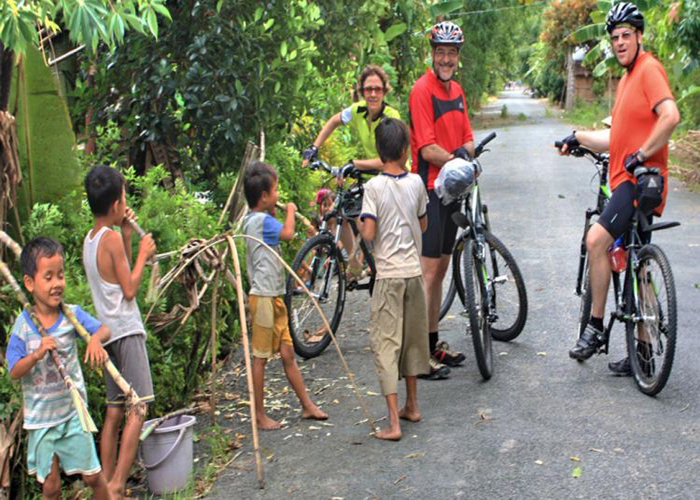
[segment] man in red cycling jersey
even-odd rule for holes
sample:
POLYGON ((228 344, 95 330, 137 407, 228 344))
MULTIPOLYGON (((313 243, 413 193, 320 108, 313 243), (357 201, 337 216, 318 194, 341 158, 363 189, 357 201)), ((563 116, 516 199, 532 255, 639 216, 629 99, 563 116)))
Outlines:
POLYGON ((457 202, 444 206, 434 191, 433 184, 441 167, 448 161, 456 157, 468 158, 474 154, 473 138, 462 88, 453 78, 458 66, 460 50, 464 42, 464 36, 461 29, 453 23, 445 21, 433 26, 430 36, 432 51, 432 68, 417 80, 410 94, 409 105, 411 133, 412 171, 420 175, 428 190, 429 202, 427 207, 428 229, 423 233, 421 263, 425 285, 428 305, 429 344, 431 353, 431 372, 426 378, 433 379, 446 378, 450 371, 448 366, 457 366, 465 360, 464 354, 450 350, 447 343, 438 341, 439 310, 442 298, 442 282, 448 268, 457 228, 450 215, 460 209, 457 202))
MULTIPOLYGON (((603 320, 611 273, 608 249, 614 241, 626 231, 634 212, 635 180, 633 173, 637 165, 659 168, 664 179, 663 202, 655 210, 655 215, 660 215, 665 205, 667 190, 668 141, 680 118, 663 66, 650 54, 644 51, 642 45, 644 18, 636 6, 630 2, 616 3, 607 15, 606 28, 611 37, 612 47, 618 62, 627 69, 618 85, 611 128, 599 131, 575 132, 563 140, 562 154, 579 145, 597 152, 610 151, 610 186, 613 191, 612 196, 596 223, 589 230, 586 241, 590 265, 590 284, 592 296, 591 318, 584 332, 569 353, 572 359, 585 360, 592 356, 607 341, 603 320)), ((631 376, 629 358, 608 365, 615 375, 631 376)))

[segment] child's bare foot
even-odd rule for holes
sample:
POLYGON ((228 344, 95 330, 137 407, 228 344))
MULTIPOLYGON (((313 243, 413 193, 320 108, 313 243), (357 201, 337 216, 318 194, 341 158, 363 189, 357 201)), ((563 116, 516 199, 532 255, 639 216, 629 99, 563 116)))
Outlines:
POLYGON ((278 422, 270 418, 266 414, 261 417, 257 418, 257 424, 259 429, 264 430, 278 430, 282 428, 282 425, 278 422))
POLYGON ((123 488, 108 482, 107 484, 107 488, 110 494, 110 498, 113 500, 121 500, 125 499, 124 492, 123 488))
POLYGON ((418 422, 422 420, 422 415, 417 410, 413 409, 408 409, 406 406, 399 411, 399 418, 409 421, 414 422, 418 422))
POLYGON ((374 436, 375 438, 383 440, 398 441, 402 439, 402 434, 401 430, 399 426, 394 427, 390 425, 389 427, 382 429, 378 431, 375 431, 374 436))
POLYGON ((328 420, 328 415, 319 408, 314 404, 309 407, 303 409, 302 416, 303 419, 324 420, 328 420))

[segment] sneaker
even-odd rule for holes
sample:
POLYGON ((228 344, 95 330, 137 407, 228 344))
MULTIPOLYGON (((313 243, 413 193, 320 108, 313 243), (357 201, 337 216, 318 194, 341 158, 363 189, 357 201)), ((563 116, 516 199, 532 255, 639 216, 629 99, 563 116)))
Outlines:
POLYGON ((417 376, 422 379, 435 380, 447 379, 450 372, 450 368, 439 362, 431 355, 429 360, 430 372, 427 374, 417 376))
POLYGON ((614 376, 627 377, 632 375, 631 367, 630 362, 628 357, 616 362, 612 362, 608 364, 608 369, 612 372, 614 376))
POLYGON ((436 345, 436 347, 432 354, 432 355, 437 361, 446 365, 449 367, 453 367, 460 366, 465 360, 465 355, 460 352, 450 350, 449 345, 446 341, 439 341, 436 345))
POLYGON ((605 333, 588 324, 580 338, 578 339, 576 344, 569 352, 570 358, 578 360, 585 360, 591 357, 601 347, 607 343, 607 339, 605 333))

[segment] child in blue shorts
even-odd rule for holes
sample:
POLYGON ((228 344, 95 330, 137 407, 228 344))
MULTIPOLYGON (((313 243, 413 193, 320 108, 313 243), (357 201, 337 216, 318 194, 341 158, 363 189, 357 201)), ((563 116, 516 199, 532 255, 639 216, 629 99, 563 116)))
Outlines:
MULTIPOLYGON (((6 356, 9 366, 9 373, 12 378, 21 380, 24 403, 23 427, 28 431, 28 471, 42 483, 44 499, 58 499, 61 495, 60 468, 68 475, 80 474, 97 499, 111 499, 106 482, 102 474, 92 435, 82 429, 72 398, 48 351, 56 349, 69 375, 85 401, 86 392, 75 339, 77 335, 68 319, 62 313, 60 307, 65 287, 62 246, 51 239, 40 237, 29 242, 22 251, 21 262, 24 286, 34 297, 34 312, 49 335, 43 338, 32 323, 28 311, 23 311, 15 321, 8 344, 6 356)), ((107 360, 107 354, 102 345, 110 336, 109 330, 77 306, 69 306, 79 321, 92 336, 88 344, 85 358, 93 366, 100 366, 107 360)))

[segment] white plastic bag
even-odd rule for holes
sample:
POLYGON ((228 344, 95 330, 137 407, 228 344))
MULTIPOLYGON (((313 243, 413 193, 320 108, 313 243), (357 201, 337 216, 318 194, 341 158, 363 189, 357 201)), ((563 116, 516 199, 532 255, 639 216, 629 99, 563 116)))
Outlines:
POLYGON ((473 183, 478 170, 478 163, 465 160, 461 158, 454 158, 443 165, 434 183, 434 190, 444 205, 448 205, 462 197, 466 196, 473 183))

